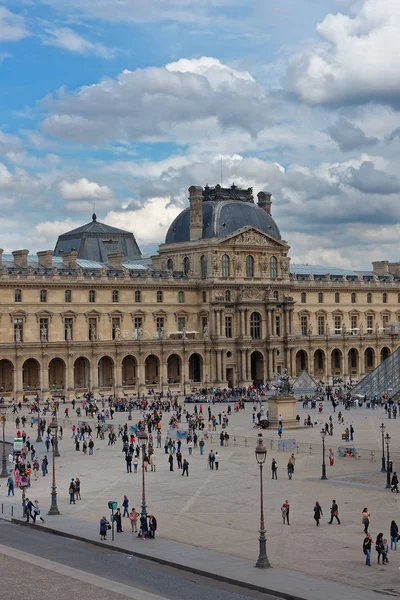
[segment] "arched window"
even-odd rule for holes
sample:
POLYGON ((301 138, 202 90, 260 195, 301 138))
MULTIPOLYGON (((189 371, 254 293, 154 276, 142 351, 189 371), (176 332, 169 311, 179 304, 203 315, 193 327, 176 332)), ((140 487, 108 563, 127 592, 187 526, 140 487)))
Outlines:
POLYGON ((259 313, 255 312, 253 312, 250 316, 250 335, 252 339, 261 339, 261 318, 259 313))
POLYGON ((246 277, 254 277, 254 259, 252 255, 248 255, 246 258, 246 277))
POLYGON ((178 290, 178 303, 184 303, 184 291, 180 290, 179 292, 178 290))
POLYGON ((114 303, 118 303, 119 301, 119 291, 117 290, 113 290, 112 293, 112 302, 114 303))
POLYGON ((136 290, 135 293, 135 303, 140 303, 141 301, 141 291, 136 290))
POLYGON ((14 298, 15 302, 22 302, 22 294, 21 289, 16 289, 14 292, 14 298))
POLYGON ((306 303, 307 299, 307 295, 306 292, 302 292, 301 295, 301 303, 306 303))
POLYGON ((65 290, 65 302, 69 303, 72 302, 72 294, 71 290, 67 289, 69 290, 65 290))
POLYGON ((382 299, 383 303, 387 303, 387 294, 385 291, 382 296, 382 299))
POLYGON ((205 302, 207 301, 207 293, 208 292, 204 291, 202 293, 202 301, 205 302))
POLYGON ((273 297, 275 300, 279 300, 279 294, 278 290, 275 290, 273 293, 273 297))
POLYGON ((335 294, 335 303, 340 303, 340 294, 341 293, 337 292, 335 294))
POLYGON ((157 303, 162 303, 163 301, 163 292, 161 291, 157 291, 156 300, 157 298, 157 303))
POLYGON ((185 257, 183 261, 183 272, 185 276, 188 276, 190 271, 190 261, 189 257, 185 257))
POLYGON ((367 303, 371 304, 372 302, 372 293, 367 293, 367 303))
POLYGON ((44 302, 43 303, 47 302, 47 290, 43 289, 41 290, 40 291, 40 302, 44 302))
POLYGON ((90 290, 89 293, 89 301, 90 303, 94 303, 96 300, 96 294, 95 290, 90 290))
POLYGON ((323 292, 319 292, 318 295, 318 303, 323 303, 324 301, 324 296, 323 292))
POLYGON ((352 292, 354 293, 351 293, 351 303, 356 303, 356 293, 352 292))
POLYGON ((277 278, 277 258, 274 256, 273 255, 270 259, 270 276, 272 279, 277 278))
POLYGON ((224 254, 222 257, 222 277, 229 277, 230 275, 230 259, 228 255, 224 254))
POLYGON ((227 302, 231 302, 231 292, 230 290, 226 290, 225 293, 225 301, 227 302))
POLYGON ((200 261, 201 272, 201 276, 202 278, 206 278, 207 276, 207 259, 205 255, 202 255, 200 261))
POLYGON ((167 261, 167 270, 173 270, 173 261, 170 257, 167 261))

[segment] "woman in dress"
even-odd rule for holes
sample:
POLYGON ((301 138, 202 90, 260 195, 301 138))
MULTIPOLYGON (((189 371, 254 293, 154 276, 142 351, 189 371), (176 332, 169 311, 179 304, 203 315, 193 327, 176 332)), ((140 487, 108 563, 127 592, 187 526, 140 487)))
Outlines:
POLYGON ((314 519, 316 522, 316 526, 319 526, 321 517, 323 516, 322 508, 317 500, 314 507, 314 519))

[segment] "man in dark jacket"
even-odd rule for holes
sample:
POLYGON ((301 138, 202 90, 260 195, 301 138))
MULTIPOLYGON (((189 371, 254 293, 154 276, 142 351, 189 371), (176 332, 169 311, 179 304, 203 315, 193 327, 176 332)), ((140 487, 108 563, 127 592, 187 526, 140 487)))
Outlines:
POLYGON ((334 500, 333 499, 331 508, 330 510, 331 514, 331 518, 329 522, 329 524, 332 524, 334 518, 336 519, 338 524, 341 524, 339 517, 338 509, 338 505, 336 502, 336 500, 334 500))
POLYGON ((150 514, 149 517, 149 537, 154 539, 155 537, 155 533, 157 529, 157 521, 153 514, 150 514))

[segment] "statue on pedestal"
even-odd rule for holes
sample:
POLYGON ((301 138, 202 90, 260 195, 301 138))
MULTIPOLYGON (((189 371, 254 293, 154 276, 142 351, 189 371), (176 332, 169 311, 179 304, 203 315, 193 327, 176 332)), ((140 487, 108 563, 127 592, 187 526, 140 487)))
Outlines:
POLYGON ((285 368, 281 374, 275 372, 275 382, 273 385, 276 391, 276 396, 288 396, 292 395, 293 391, 292 387, 290 383, 287 369, 285 368))

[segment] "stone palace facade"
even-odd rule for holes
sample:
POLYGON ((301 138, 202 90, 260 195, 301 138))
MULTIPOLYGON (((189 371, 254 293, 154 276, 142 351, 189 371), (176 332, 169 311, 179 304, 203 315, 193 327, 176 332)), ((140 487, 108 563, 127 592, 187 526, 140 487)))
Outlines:
POLYGON ((141 394, 151 390, 186 394, 195 389, 214 386, 222 388, 266 382, 286 367, 292 377, 305 369, 316 378, 326 381, 336 378, 359 380, 397 348, 400 316, 400 263, 374 262, 372 271, 362 272, 308 265, 290 265, 289 249, 271 215, 271 195, 260 191, 255 204, 252 189, 191 186, 189 190, 189 206, 173 222, 157 254, 149 258, 143 257, 132 233, 104 225, 93 215, 91 222, 59 237, 54 251, 46 250, 30 256, 28 250, 19 250, 7 255, 0 251, 0 388, 2 396, 20 398, 39 392, 42 397, 59 394, 69 397, 85 391, 108 394, 141 394))

